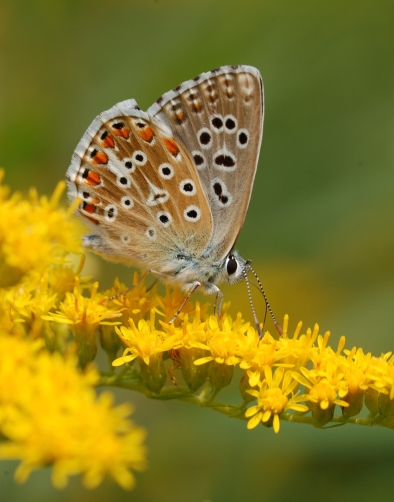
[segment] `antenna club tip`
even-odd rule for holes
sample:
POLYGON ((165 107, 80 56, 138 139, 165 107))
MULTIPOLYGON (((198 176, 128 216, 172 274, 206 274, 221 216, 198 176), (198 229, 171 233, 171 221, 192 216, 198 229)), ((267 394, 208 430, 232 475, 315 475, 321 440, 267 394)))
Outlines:
POLYGON ((283 331, 280 325, 276 322, 275 323, 275 327, 280 336, 283 336, 283 331))

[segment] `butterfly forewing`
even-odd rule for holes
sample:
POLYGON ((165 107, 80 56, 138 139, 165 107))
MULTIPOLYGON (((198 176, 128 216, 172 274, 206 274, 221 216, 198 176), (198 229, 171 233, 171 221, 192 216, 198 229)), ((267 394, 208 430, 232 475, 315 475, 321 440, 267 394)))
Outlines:
POLYGON ((118 104, 95 119, 76 148, 67 176, 70 198, 81 198, 79 211, 95 228, 96 235, 90 240, 95 251, 115 260, 128 261, 159 270, 165 269, 163 262, 185 252, 185 245, 191 256, 199 256, 210 242, 213 224, 209 206, 191 157, 180 140, 175 139, 167 125, 139 110, 133 99, 118 104))
POLYGON ((262 134, 263 118, 263 90, 261 76, 257 69, 247 66, 224 66, 185 82, 175 89, 166 93, 151 106, 147 113, 165 122, 172 130, 175 138, 187 146, 193 160, 211 209, 214 227, 211 240, 205 252, 214 260, 223 259, 231 250, 242 226, 249 202, 257 166, 262 134))

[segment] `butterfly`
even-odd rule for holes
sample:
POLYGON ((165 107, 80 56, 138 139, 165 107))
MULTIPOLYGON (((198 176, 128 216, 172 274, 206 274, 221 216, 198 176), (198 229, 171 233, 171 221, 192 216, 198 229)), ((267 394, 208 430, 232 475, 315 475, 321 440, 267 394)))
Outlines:
MULTIPOLYGON (((81 199, 78 211, 94 228, 94 232, 83 237, 83 245, 88 249, 111 260, 136 265, 154 274, 166 282, 178 285, 188 294, 174 319, 197 288, 216 296, 215 309, 220 313, 223 295, 217 285, 223 282, 234 283, 245 279, 255 322, 261 336, 261 331, 252 302, 247 274, 252 267, 233 248, 243 224, 249 203, 256 172, 263 130, 263 83, 259 71, 252 66, 239 65, 221 67, 198 76, 165 93, 144 113, 133 99, 124 100, 98 115, 88 128, 76 148, 66 175, 69 199, 81 199)), ((265 298, 261 284, 253 270, 265 298)))

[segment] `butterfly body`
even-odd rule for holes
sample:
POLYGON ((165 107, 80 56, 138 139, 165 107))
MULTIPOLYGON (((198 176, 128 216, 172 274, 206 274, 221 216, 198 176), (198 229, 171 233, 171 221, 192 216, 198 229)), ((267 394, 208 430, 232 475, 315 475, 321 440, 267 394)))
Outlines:
POLYGON ((71 201, 78 197, 81 201, 78 211, 95 231, 83 239, 84 246, 108 259, 136 265, 155 274, 166 282, 176 284, 190 292, 199 287, 207 293, 221 295, 217 285, 225 281, 234 283, 245 277, 249 265, 233 249, 247 211, 256 171, 262 135, 263 117, 263 89, 260 73, 253 67, 239 65, 222 67, 185 82, 162 96, 145 112, 141 111, 134 99, 121 102, 96 117, 77 146, 66 176, 71 201))

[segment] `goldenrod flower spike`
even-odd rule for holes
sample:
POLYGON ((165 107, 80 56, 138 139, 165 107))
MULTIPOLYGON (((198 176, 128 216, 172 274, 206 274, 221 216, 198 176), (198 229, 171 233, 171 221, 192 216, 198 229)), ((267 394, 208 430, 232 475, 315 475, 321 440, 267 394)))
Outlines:
POLYGON ((98 282, 80 278, 84 259, 82 255, 76 272, 67 263, 67 252, 81 252, 77 229, 70 212, 57 206, 65 184, 60 183, 50 198, 40 197, 33 188, 27 201, 17 194, 10 197, 7 189, 0 185, 0 260, 2 264, 0 292, 0 418, 0 458, 17 458, 22 462, 16 472, 17 479, 22 481, 36 468, 52 464, 54 485, 62 488, 72 474, 80 473, 87 487, 97 486, 105 476, 112 476, 122 487, 129 488, 134 484, 134 472, 145 467, 144 432, 129 421, 130 407, 126 404, 116 408, 109 393, 96 397, 95 386, 121 387, 139 392, 156 399, 178 399, 247 421, 248 430, 261 424, 279 432, 282 421, 297 422, 322 427, 338 424, 376 425, 394 429, 394 357, 391 351, 376 357, 356 347, 347 350, 345 337, 341 337, 336 347, 330 346, 330 331, 321 336, 317 323, 312 329, 303 330, 299 321, 292 336, 287 315, 284 319, 282 336, 277 340, 267 330, 261 339, 255 329, 238 314, 234 319, 226 312, 230 304, 225 304, 219 319, 209 313, 210 305, 189 302, 173 324, 167 324, 183 300, 183 292, 167 288, 164 296, 159 295, 154 284, 147 288, 144 276, 134 275, 133 287, 129 289, 117 280, 108 291, 100 292, 98 282), (235 404, 216 401, 216 395, 235 378, 239 381, 239 403, 235 404), (111 371, 99 373, 94 367, 98 333, 111 365, 111 371), (360 418, 364 403, 370 414, 360 418))

